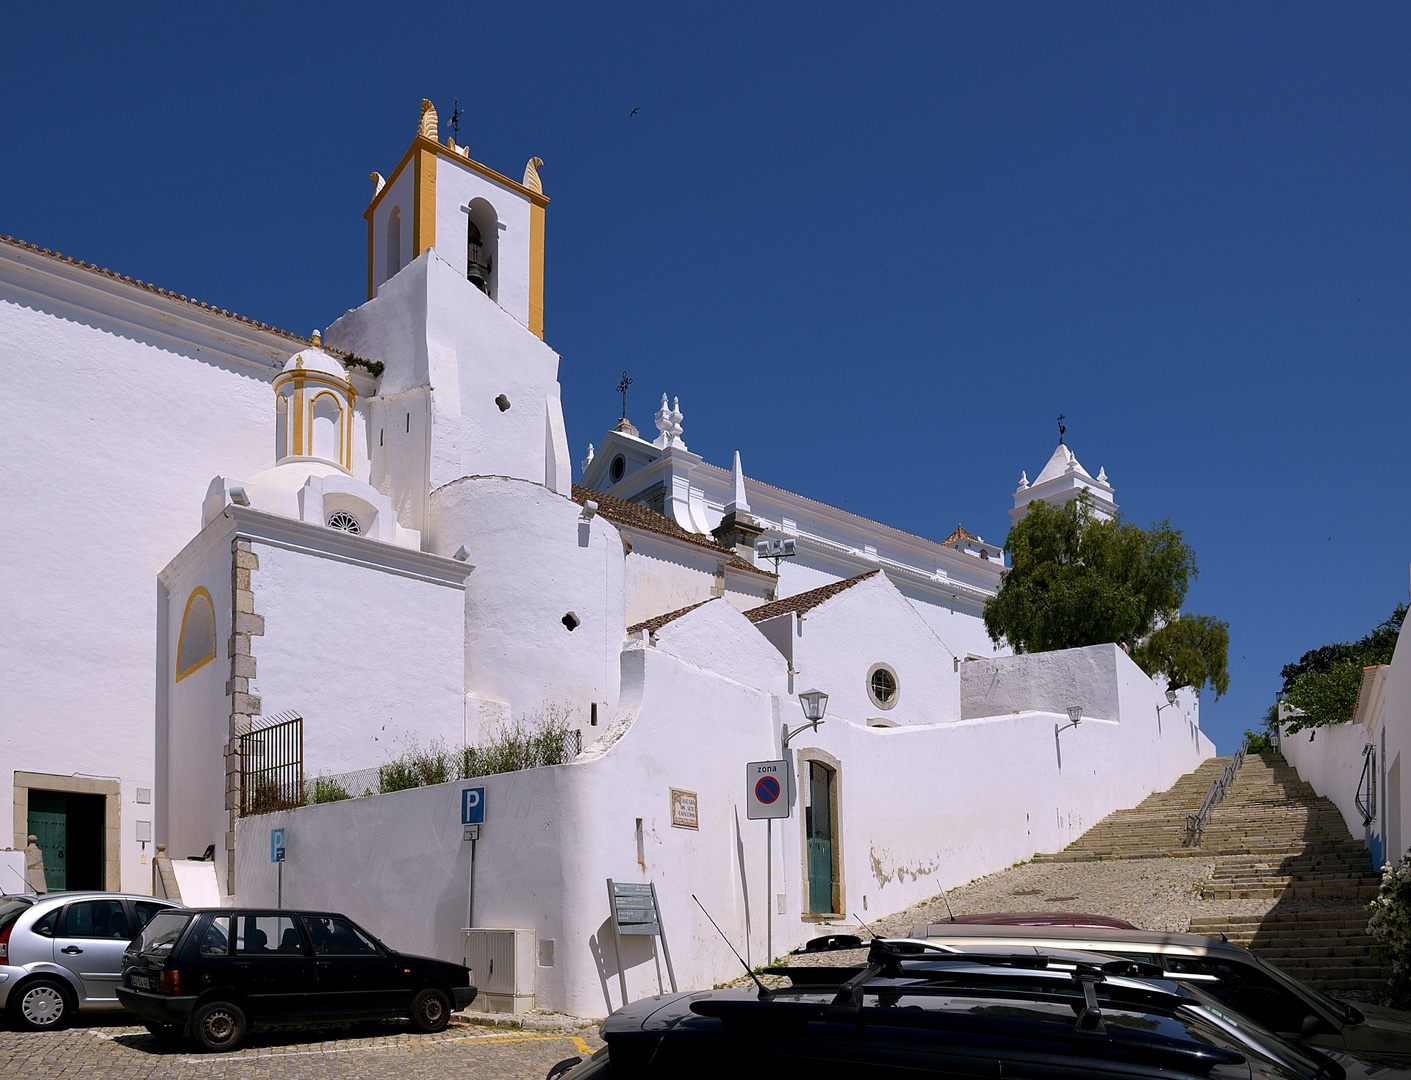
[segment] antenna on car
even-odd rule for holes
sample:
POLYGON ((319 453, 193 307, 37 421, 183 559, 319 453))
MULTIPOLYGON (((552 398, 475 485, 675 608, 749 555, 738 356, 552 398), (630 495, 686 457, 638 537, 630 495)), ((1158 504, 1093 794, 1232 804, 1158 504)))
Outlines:
POLYGON ((948 901, 944 893, 942 893, 941 897, 946 907, 950 921, 953 923, 956 921, 955 917, 949 906, 948 901))
POLYGON ((875 939, 877 936, 875 931, 865 922, 853 912, 853 917, 867 933, 875 939))
POLYGON ((766 987, 734 947, 715 921, 696 896, 692 893, 692 898, 698 905, 725 942, 730 950, 736 957, 759 989, 759 999, 764 1001, 771 1000, 774 995, 772 991, 766 987))

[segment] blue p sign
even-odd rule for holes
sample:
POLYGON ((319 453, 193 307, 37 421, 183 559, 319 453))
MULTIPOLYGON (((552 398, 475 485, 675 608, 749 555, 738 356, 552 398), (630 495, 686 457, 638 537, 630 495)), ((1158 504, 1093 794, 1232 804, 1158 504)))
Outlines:
POLYGON ((285 862, 285 829, 271 829, 271 863, 279 863, 285 862))
POLYGON ((485 789, 481 787, 476 787, 462 790, 461 811, 461 821, 462 825, 483 824, 485 819, 485 789))

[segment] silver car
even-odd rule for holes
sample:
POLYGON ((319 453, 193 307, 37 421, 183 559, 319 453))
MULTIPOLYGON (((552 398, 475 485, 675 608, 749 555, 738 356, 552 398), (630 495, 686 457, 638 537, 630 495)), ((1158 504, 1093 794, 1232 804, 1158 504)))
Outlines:
POLYGON ((1088 950, 1151 963, 1161 968, 1168 979, 1188 982, 1282 1036, 1320 1048, 1411 1058, 1411 1014, 1373 1005, 1348 1003, 1309 987, 1244 948, 1212 938, 1186 934, 1100 927, 1014 926, 974 925, 942 922, 914 927, 912 937, 959 951, 1088 950))
POLYGON ((65 892, 41 897, 30 895, 0 895, 0 1010, 7 1009, 18 1027, 33 1030, 54 1030, 67 1024, 78 1010, 121 1010, 115 991, 119 984, 123 952, 132 938, 160 911, 182 905, 144 895, 103 892, 65 892))

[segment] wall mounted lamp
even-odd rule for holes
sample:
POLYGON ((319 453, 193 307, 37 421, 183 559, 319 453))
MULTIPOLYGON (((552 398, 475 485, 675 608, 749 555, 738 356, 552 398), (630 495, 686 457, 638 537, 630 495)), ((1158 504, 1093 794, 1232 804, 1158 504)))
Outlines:
POLYGON ((791 731, 787 724, 783 725, 782 748, 787 749, 792 738, 804 730, 810 728, 816 732, 818 727, 824 720, 828 698, 827 694, 816 689, 801 692, 798 696, 801 708, 808 722, 791 731))

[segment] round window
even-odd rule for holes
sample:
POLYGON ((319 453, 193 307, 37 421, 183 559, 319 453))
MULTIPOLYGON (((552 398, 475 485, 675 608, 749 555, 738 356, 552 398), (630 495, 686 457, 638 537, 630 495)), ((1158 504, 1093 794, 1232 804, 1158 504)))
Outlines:
POLYGON ((893 708, 899 699, 899 682, 895 670, 885 663, 877 663, 870 668, 867 677, 867 689, 869 697, 874 705, 884 710, 893 708))
POLYGON ((360 526, 356 518, 345 511, 335 511, 328 519, 327 524, 330 528, 354 534, 360 534, 360 526))
POLYGON ((624 477, 626 464, 624 456, 620 454, 614 457, 610 465, 609 472, 610 481, 614 483, 618 482, 624 477))

